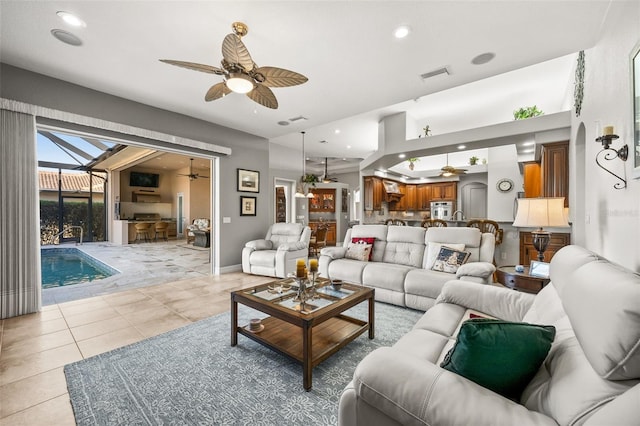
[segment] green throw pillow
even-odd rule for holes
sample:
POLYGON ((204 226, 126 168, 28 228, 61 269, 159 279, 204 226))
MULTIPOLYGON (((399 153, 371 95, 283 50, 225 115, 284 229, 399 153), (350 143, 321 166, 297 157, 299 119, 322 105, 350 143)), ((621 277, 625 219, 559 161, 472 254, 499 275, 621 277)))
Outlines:
POLYGON ((456 343, 446 356, 440 367, 458 374, 482 386, 511 399, 518 400, 525 387, 532 379, 549 352, 555 336, 555 327, 490 319, 469 319, 462 324, 456 343))

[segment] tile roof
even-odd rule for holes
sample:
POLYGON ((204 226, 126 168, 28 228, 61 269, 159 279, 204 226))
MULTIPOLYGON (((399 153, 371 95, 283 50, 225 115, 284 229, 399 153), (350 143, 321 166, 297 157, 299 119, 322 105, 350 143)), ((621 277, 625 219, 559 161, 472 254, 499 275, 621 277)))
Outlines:
MULTIPOLYGON (((89 192, 89 173, 61 173, 62 189, 65 192, 89 192)), ((58 172, 48 171, 38 171, 39 177, 39 187, 41 191, 58 191, 58 172)), ((99 178, 94 177, 93 182, 93 192, 103 193, 103 180, 99 178)), ((105 173, 94 173, 94 175, 105 176, 105 173)))

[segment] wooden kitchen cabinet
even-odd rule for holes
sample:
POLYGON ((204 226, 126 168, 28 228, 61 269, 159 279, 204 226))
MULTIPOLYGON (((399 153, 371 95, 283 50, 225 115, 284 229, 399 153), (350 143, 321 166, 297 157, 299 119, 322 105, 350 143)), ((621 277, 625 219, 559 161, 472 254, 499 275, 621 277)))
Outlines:
POLYGON ((432 184, 421 184, 417 186, 417 210, 430 210, 430 203, 432 199, 432 184))
POLYGON ((417 200, 417 185, 411 184, 407 184, 405 187, 405 196, 402 198, 405 198, 406 210, 411 211, 419 210, 417 200))
POLYGON ((526 198, 536 198, 541 196, 542 192, 541 167, 540 163, 531 161, 523 163, 524 196, 526 198))
MULTIPOLYGON (((520 258, 519 263, 523 265, 529 265, 532 260, 537 261, 538 259, 538 253, 533 244, 533 235, 529 232, 520 232, 520 258)), ((552 233, 551 235, 549 244, 544 253, 544 262, 549 262, 555 253, 561 248, 570 244, 570 233, 552 233)))
POLYGON ((457 195, 457 182, 444 182, 446 183, 431 184, 432 188, 432 200, 436 200, 438 201, 443 200, 452 201, 456 201, 457 195))
POLYGON ((564 197, 565 207, 568 207, 569 187, 569 174, 568 170, 569 141, 557 142, 542 145, 541 168, 542 196, 546 197, 564 197))
POLYGON ((406 189, 407 185, 403 183, 397 183, 398 189, 403 195, 398 201, 393 201, 389 202, 389 211, 404 211, 408 210, 407 207, 407 200, 406 189))
POLYGON ((382 208, 383 192, 383 185, 382 180, 376 177, 368 176, 364 178, 364 210, 367 211, 379 210, 382 208))
POLYGON ((311 191, 315 197, 309 199, 309 212, 335 212, 335 189, 324 189, 316 188, 311 191))

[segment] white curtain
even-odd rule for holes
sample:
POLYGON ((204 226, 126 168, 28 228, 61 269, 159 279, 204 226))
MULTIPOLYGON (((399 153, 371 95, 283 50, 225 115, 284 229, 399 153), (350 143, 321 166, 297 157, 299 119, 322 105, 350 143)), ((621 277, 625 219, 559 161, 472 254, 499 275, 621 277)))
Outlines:
POLYGON ((38 189, 35 116, 27 114, 0 109, 0 315, 2 319, 39 311, 41 307, 40 238, 38 189))

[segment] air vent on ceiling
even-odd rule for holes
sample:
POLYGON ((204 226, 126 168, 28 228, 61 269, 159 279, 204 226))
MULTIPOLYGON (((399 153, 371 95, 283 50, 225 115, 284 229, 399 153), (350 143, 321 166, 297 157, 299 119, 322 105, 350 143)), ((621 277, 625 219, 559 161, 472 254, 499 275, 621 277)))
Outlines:
POLYGON ((303 116, 299 116, 291 118, 290 117, 289 121, 294 122, 302 120, 309 120, 305 117, 303 116))
POLYGON ((447 67, 446 66, 441 68, 419 75, 424 80, 441 74, 445 74, 449 75, 450 73, 447 67))

